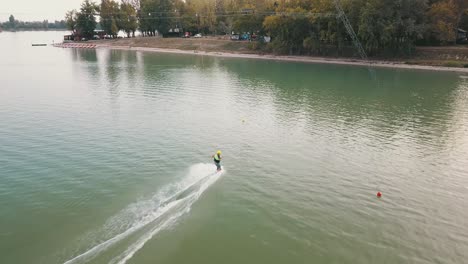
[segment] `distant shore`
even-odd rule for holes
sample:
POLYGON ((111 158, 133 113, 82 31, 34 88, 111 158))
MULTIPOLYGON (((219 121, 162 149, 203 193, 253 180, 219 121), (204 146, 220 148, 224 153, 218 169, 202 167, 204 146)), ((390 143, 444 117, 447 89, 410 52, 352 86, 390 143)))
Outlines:
POLYGON ((36 32, 41 31, 69 31, 68 29, 64 28, 52 28, 46 29, 46 28, 28 29, 22 28, 18 28, 14 30, 12 29, 0 29, 0 32, 28 32, 32 31, 36 32))
MULTIPOLYGON (((420 59, 413 59, 405 61, 396 61, 372 60, 370 63, 359 59, 304 56, 291 56, 283 55, 263 54, 250 50, 248 47, 249 42, 232 41, 218 38, 184 39, 178 38, 172 39, 150 38, 131 38, 127 39, 121 39, 92 41, 97 47, 102 48, 131 50, 164 53, 187 54, 220 57, 241 58, 271 60, 297 62, 325 64, 333 64, 380 67, 389 68, 426 70, 439 71, 462 72, 468 73, 468 68, 458 67, 447 67, 442 65, 448 61, 435 58, 430 59, 431 53, 429 54, 429 58, 420 59)), ((468 48, 463 47, 455 49, 458 53, 468 53, 468 48)), ((440 54, 436 48, 429 51, 435 54, 440 54)), ((462 66, 466 62, 468 65, 468 58, 467 61, 455 62, 462 66)))

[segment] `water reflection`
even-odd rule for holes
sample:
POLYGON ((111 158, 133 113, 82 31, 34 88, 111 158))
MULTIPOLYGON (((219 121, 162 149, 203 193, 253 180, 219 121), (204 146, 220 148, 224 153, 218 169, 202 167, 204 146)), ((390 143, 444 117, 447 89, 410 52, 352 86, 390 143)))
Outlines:
POLYGON ((348 137, 343 140, 353 143, 352 136, 363 136, 371 138, 379 138, 381 144, 393 144, 406 134, 411 133, 414 141, 403 143, 434 147, 440 150, 448 139, 452 118, 457 110, 452 106, 460 91, 459 80, 451 73, 417 72, 394 69, 377 69, 377 82, 369 79, 366 67, 353 67, 267 61, 216 58, 204 56, 173 55, 143 52, 112 50, 73 50, 73 58, 78 61, 87 61, 86 67, 90 76, 107 89, 114 100, 122 93, 135 94, 141 89, 147 98, 166 98, 170 103, 175 96, 186 97, 193 90, 194 85, 210 87, 218 86, 216 93, 226 93, 227 98, 233 96, 237 102, 242 102, 243 109, 238 109, 239 114, 245 111, 255 111, 262 114, 265 119, 275 118, 275 122, 280 122, 290 127, 301 127, 310 134, 315 134, 314 126, 320 125, 334 129, 344 129, 348 137), (237 89, 227 91, 231 86, 237 89), (421 144, 429 141, 434 144, 421 144))
MULTIPOLYGON (((31 71, 37 81, 32 85, 19 78, 2 89, 2 118, 6 120, 0 130, 8 155, 10 185, 2 191, 15 199, 6 199, 5 205, 26 205, 24 212, 5 210, 10 217, 24 220, 9 235, 15 247, 28 240, 31 233, 53 238, 51 243, 31 245, 29 253, 18 256, 16 251, 5 258, 13 263, 29 263, 39 255, 45 255, 48 263, 60 262, 49 253, 67 247, 63 260, 106 239, 97 231, 108 218, 143 195, 151 196, 156 189, 175 179, 187 164, 211 161, 208 153, 219 148, 225 151, 229 174, 210 190, 213 203, 205 196, 199 204, 216 217, 209 217, 198 207, 193 212, 200 215, 200 234, 227 237, 238 235, 237 246, 249 241, 270 241, 263 245, 268 256, 289 247, 298 253, 292 262, 317 259, 319 254, 337 262, 355 257, 354 252, 361 252, 363 264, 371 258, 378 259, 394 251, 393 263, 403 262, 417 258, 426 260, 443 259, 455 264, 467 253, 461 250, 467 244, 463 219, 468 217, 465 208, 467 177, 467 80, 452 74, 378 69, 379 83, 369 80, 366 68, 163 54, 129 51, 51 49, 55 60, 61 60, 53 74, 42 67, 31 71), (57 223, 72 223, 53 229, 36 230, 35 226, 50 222, 49 217, 55 214, 57 223), (73 240, 79 239, 83 232, 91 232, 94 236, 75 247, 73 240), (213 232, 208 224, 213 219, 224 232, 213 232), (372 199, 377 189, 384 191, 384 200, 372 199), (31 211, 37 212, 36 224, 29 222, 31 211), (54 194, 45 200, 41 195, 42 191, 54 194), (455 241, 460 247, 452 247, 455 241)), ((181 240, 188 234, 178 227, 194 228, 192 217, 169 232, 171 239, 179 229, 181 240)), ((163 247, 143 247, 138 254, 154 261, 155 250, 165 251, 163 247)), ((229 247, 219 253, 220 259, 233 252, 229 247)), ((166 239, 154 238, 165 245, 166 239)), ((113 253, 120 254, 120 248, 116 247, 113 253)), ((191 237, 198 242, 199 235, 191 237)))
POLYGON ((346 126, 357 128, 365 126, 372 128, 374 133, 390 138, 409 129, 420 135, 421 140, 427 140, 428 133, 433 137, 438 137, 447 130, 448 123, 452 114, 453 94, 458 92, 457 80, 452 73, 444 73, 420 72, 416 74, 411 71, 381 69, 377 70, 378 82, 374 82, 368 78, 365 68, 361 68, 327 65, 319 65, 295 63, 285 63, 258 61, 228 60, 222 60, 221 65, 238 78, 242 84, 242 89, 247 89, 251 92, 270 93, 274 98, 274 105, 278 109, 277 113, 289 121, 293 120, 303 113, 307 113, 310 125, 325 120, 334 125, 344 122, 346 126))

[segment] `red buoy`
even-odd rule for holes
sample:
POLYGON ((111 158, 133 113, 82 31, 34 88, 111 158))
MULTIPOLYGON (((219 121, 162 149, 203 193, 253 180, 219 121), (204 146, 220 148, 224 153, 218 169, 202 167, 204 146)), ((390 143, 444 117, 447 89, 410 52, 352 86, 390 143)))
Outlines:
POLYGON ((377 195, 378 198, 381 198, 382 197, 382 193, 380 192, 378 192, 377 195))

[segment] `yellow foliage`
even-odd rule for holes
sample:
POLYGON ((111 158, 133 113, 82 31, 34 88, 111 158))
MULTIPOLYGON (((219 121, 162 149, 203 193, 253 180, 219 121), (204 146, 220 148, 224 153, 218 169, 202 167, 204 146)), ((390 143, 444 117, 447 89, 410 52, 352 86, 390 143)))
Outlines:
POLYGON ((455 41, 456 36, 457 18, 457 6, 454 0, 445 0, 443 1, 437 2, 432 5, 428 13, 428 14, 431 19, 431 29, 437 38, 444 43, 451 42, 455 41))

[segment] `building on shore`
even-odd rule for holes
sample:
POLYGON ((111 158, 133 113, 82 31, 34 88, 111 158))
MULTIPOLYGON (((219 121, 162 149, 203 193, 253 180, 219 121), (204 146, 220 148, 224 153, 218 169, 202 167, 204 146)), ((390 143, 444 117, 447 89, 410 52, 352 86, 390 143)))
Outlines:
MULTIPOLYGON (((73 33, 68 35, 64 35, 64 42, 79 41, 85 41, 89 39, 84 38, 82 35, 77 32, 73 32, 73 33)), ((93 39, 103 39, 107 36, 106 35, 104 31, 105 30, 101 30, 95 29, 93 39)))

